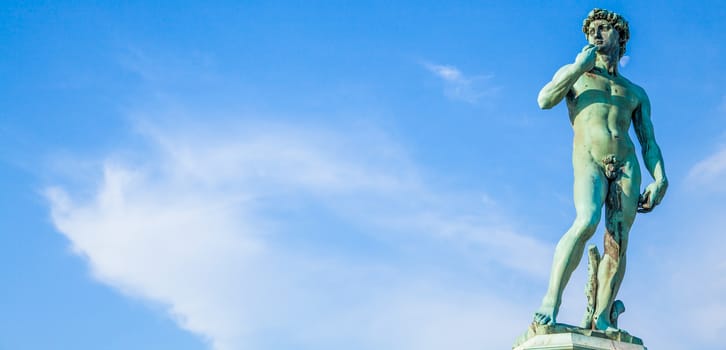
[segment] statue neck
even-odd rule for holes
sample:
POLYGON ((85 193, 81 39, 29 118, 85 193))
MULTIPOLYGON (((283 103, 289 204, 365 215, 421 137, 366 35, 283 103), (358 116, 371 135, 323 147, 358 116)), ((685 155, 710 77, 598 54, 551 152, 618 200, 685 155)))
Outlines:
POLYGON ((612 76, 618 76, 619 50, 613 50, 615 51, 608 54, 602 54, 598 53, 597 56, 595 66, 605 71, 612 76))

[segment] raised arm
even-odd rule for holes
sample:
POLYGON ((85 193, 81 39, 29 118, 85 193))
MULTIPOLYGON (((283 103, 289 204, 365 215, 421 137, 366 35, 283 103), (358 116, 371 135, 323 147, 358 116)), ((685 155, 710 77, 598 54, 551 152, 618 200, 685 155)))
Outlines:
POLYGON ((538 96, 538 103, 541 109, 550 109, 559 103, 566 95, 571 88, 582 74, 590 70, 594 67, 597 47, 594 45, 586 45, 583 49, 577 56, 574 63, 565 65, 556 72, 552 80, 543 87, 538 96))
POLYGON ((643 159, 646 167, 653 178, 654 182, 647 186, 640 199, 638 211, 643 213, 651 211, 655 206, 659 204, 664 196, 668 186, 668 181, 665 173, 664 164, 660 148, 656 142, 650 115, 650 103, 648 98, 643 90, 640 105, 633 113, 633 123, 636 135, 641 145, 643 159))

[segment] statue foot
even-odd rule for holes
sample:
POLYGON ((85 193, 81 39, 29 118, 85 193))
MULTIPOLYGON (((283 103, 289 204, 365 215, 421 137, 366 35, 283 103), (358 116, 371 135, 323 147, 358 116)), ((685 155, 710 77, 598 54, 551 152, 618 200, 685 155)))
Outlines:
POLYGON ((619 332, 621 330, 606 320, 602 317, 598 317, 595 323, 595 328, 598 330, 604 331, 607 333, 615 332, 619 332))
POLYGON ((557 322, 555 321, 554 308, 552 307, 542 306, 534 315, 533 323, 541 325, 553 325, 557 322))

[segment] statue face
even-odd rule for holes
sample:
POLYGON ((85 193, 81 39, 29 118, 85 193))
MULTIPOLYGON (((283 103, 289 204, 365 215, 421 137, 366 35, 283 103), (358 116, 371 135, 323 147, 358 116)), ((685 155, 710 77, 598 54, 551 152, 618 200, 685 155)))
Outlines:
POLYGON ((595 20, 590 23, 587 37, 589 43, 598 46, 598 53, 605 54, 611 53, 620 48, 619 39, 619 33, 607 20, 595 20))

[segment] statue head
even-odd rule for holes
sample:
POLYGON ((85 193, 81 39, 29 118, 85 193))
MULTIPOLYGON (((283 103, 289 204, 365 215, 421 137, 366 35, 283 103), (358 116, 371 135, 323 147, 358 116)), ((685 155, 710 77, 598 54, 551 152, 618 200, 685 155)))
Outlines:
POLYGON ((604 9, 594 8, 584 20, 582 29, 587 39, 590 40, 591 30, 591 23, 598 21, 605 21, 611 25, 618 33, 619 53, 619 57, 622 57, 626 51, 626 45, 630 35, 628 22, 619 14, 604 9))

